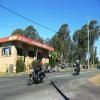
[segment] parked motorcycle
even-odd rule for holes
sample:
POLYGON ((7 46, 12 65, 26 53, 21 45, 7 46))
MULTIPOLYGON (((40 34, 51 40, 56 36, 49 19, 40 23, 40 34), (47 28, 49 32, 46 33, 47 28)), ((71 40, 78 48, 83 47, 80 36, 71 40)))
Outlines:
POLYGON ((36 71, 31 71, 33 72, 29 74, 29 78, 27 80, 27 85, 29 86, 33 84, 35 84, 42 83, 44 78, 45 78, 45 74, 44 71, 41 71, 37 73, 34 72, 36 71))

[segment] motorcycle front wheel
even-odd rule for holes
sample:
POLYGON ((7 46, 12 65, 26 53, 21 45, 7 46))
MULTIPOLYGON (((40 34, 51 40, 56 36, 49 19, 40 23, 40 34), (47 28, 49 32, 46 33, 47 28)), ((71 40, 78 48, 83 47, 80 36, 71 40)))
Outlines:
POLYGON ((33 80, 30 78, 28 79, 27 80, 27 85, 29 86, 33 84, 33 80))

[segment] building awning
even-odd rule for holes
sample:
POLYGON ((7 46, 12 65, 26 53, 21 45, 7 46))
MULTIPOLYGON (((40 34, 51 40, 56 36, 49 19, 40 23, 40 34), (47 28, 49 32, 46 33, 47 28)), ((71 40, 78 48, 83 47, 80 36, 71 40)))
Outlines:
POLYGON ((45 49, 49 51, 54 51, 54 48, 45 44, 39 42, 31 39, 29 38, 24 37, 26 36, 18 35, 15 35, 11 36, 3 38, 0 39, 0 44, 12 41, 20 41, 33 46, 39 47, 45 49))

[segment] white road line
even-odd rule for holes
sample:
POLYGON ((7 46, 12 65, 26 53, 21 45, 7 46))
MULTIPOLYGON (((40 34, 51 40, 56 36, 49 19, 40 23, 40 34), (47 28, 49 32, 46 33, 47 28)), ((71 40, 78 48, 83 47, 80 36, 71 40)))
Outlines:
MULTIPOLYGON (((8 75, 11 76, 16 76, 19 75, 17 76, 23 75, 23 73, 19 73, 16 75, 8 75)), ((80 72, 82 73, 93 72, 91 71, 87 71, 85 72, 80 72)), ((65 77, 67 75, 63 76, 65 75, 61 75, 61 77, 65 77)), ((55 78, 60 76, 54 76, 54 79, 55 78)), ((49 77, 52 78, 53 78, 53 77, 49 77)), ((69 76, 68 74, 67 76, 69 76)))
POLYGON ((84 72, 80 72, 82 73, 93 72, 95 71, 86 71, 84 72))
POLYGON ((19 76, 24 74, 20 73, 16 75, 11 74, 11 75, 8 76, 19 76))
MULTIPOLYGON (((60 75, 56 76, 48 77, 48 79, 58 78, 71 76, 71 72, 70 74, 64 75, 60 75)), ((83 73, 94 72, 92 71, 88 71, 84 72, 80 72, 83 73)))
MULTIPOLYGON (((0 87, 1 88, 3 88, 13 86, 25 83, 25 80, 20 80, 20 82, 18 83, 9 84, 6 86, 4 86, 0 87)), ((61 75, 50 77, 47 78, 49 79, 58 78, 71 76, 71 74, 66 74, 68 75, 61 75)), ((92 72, 94 71, 87 71, 85 72, 80 72, 83 73, 92 72)))
POLYGON ((48 79, 57 78, 68 76, 70 76, 70 74, 66 74, 68 75, 62 75, 50 77, 48 77, 48 79))

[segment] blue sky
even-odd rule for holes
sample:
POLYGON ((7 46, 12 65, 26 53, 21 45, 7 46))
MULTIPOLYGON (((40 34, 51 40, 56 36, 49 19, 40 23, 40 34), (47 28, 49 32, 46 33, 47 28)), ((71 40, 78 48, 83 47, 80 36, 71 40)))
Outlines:
MULTIPOLYGON (((0 0, 0 4, 1 4, 18 13, 24 15, 24 16, 29 18, 39 23, 56 31, 60 28, 61 25, 65 23, 69 25, 69 28, 71 32, 70 35, 72 36, 75 30, 79 29, 80 28, 86 23, 87 23, 87 18, 88 16, 89 20, 95 19, 99 22, 97 23, 100 24, 100 0, 0 0)), ((13 30, 14 31, 16 28, 20 28, 24 29, 29 25, 33 25, 36 29, 42 38, 43 37, 44 39, 48 38, 51 38, 55 33, 55 32, 48 30, 37 25, 33 23, 27 21, 1 8, 0 9, 0 37, 2 37, 9 36, 13 30)), ((100 39, 97 43, 96 41, 98 55, 100 56, 99 52, 100 44, 100 39)))

